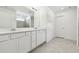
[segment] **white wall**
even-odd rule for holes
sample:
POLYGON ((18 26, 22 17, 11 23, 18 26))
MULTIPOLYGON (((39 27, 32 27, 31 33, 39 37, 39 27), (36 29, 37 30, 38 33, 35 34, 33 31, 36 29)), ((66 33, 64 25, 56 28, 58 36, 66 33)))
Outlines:
POLYGON ((34 26, 37 27, 46 27, 47 25, 47 16, 46 18, 47 15, 45 7, 36 7, 34 8, 38 10, 36 12, 35 10, 34 17, 34 26))
POLYGON ((0 28, 15 28, 16 26, 16 21, 15 23, 16 19, 15 21, 16 17, 15 11, 2 7, 0 7, 0 28))
POLYGON ((55 38, 56 37, 55 34, 55 14, 52 10, 48 8, 47 11, 48 12, 47 15, 47 42, 55 38))
POLYGON ((78 15, 78 21, 77 19, 78 23, 78 39, 77 43, 79 46, 79 5, 77 11, 78 11, 77 14, 78 12, 77 17, 78 15))

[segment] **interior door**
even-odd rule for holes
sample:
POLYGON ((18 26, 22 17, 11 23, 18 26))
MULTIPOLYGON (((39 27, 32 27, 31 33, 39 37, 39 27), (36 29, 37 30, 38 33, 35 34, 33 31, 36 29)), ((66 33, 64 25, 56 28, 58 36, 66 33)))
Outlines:
POLYGON ((64 14, 64 27, 65 27, 64 31, 65 35, 64 34, 65 37, 63 38, 67 39, 76 40, 77 38, 77 13, 76 9, 71 9, 73 10, 66 11, 64 14))
POLYGON ((56 36, 59 37, 64 38, 64 20, 63 16, 58 16, 56 19, 56 36))
POLYGON ((68 10, 63 12, 63 14, 61 13, 63 15, 59 15, 56 19, 56 31, 57 37, 64 37, 64 39, 68 39, 75 40, 77 39, 77 9, 76 8, 74 9, 68 10))

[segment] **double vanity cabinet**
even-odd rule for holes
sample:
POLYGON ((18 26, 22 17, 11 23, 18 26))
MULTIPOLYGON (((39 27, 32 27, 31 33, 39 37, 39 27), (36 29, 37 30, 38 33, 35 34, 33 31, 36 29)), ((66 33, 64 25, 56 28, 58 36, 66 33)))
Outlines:
POLYGON ((0 34, 0 53, 23 53, 31 51, 35 48, 37 47, 46 41, 46 29, 38 29, 38 30, 24 31, 17 31, 19 32, 15 31, 3 34, 0 34))

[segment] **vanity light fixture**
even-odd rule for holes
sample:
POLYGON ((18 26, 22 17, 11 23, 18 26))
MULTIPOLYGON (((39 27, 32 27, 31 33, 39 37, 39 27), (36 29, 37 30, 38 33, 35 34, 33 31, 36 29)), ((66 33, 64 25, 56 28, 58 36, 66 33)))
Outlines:
POLYGON ((36 11, 38 10, 33 7, 32 8, 32 9, 36 11))

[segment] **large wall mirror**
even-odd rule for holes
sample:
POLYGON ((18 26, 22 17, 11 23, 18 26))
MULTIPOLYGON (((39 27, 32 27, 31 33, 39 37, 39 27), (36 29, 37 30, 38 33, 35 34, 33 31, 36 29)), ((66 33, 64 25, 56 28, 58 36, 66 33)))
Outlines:
POLYGON ((16 27, 19 28, 27 28, 34 27, 34 16, 32 12, 32 14, 20 12, 21 11, 17 11, 16 14, 16 27))
POLYGON ((34 27, 34 12, 30 10, 25 7, 19 7, 15 8, 16 10, 16 27, 19 28, 29 28, 34 27))
POLYGON ((1 6, 0 9, 0 28, 8 28, 12 29, 19 28, 29 28, 34 27, 34 12, 26 7, 27 6, 1 6))

